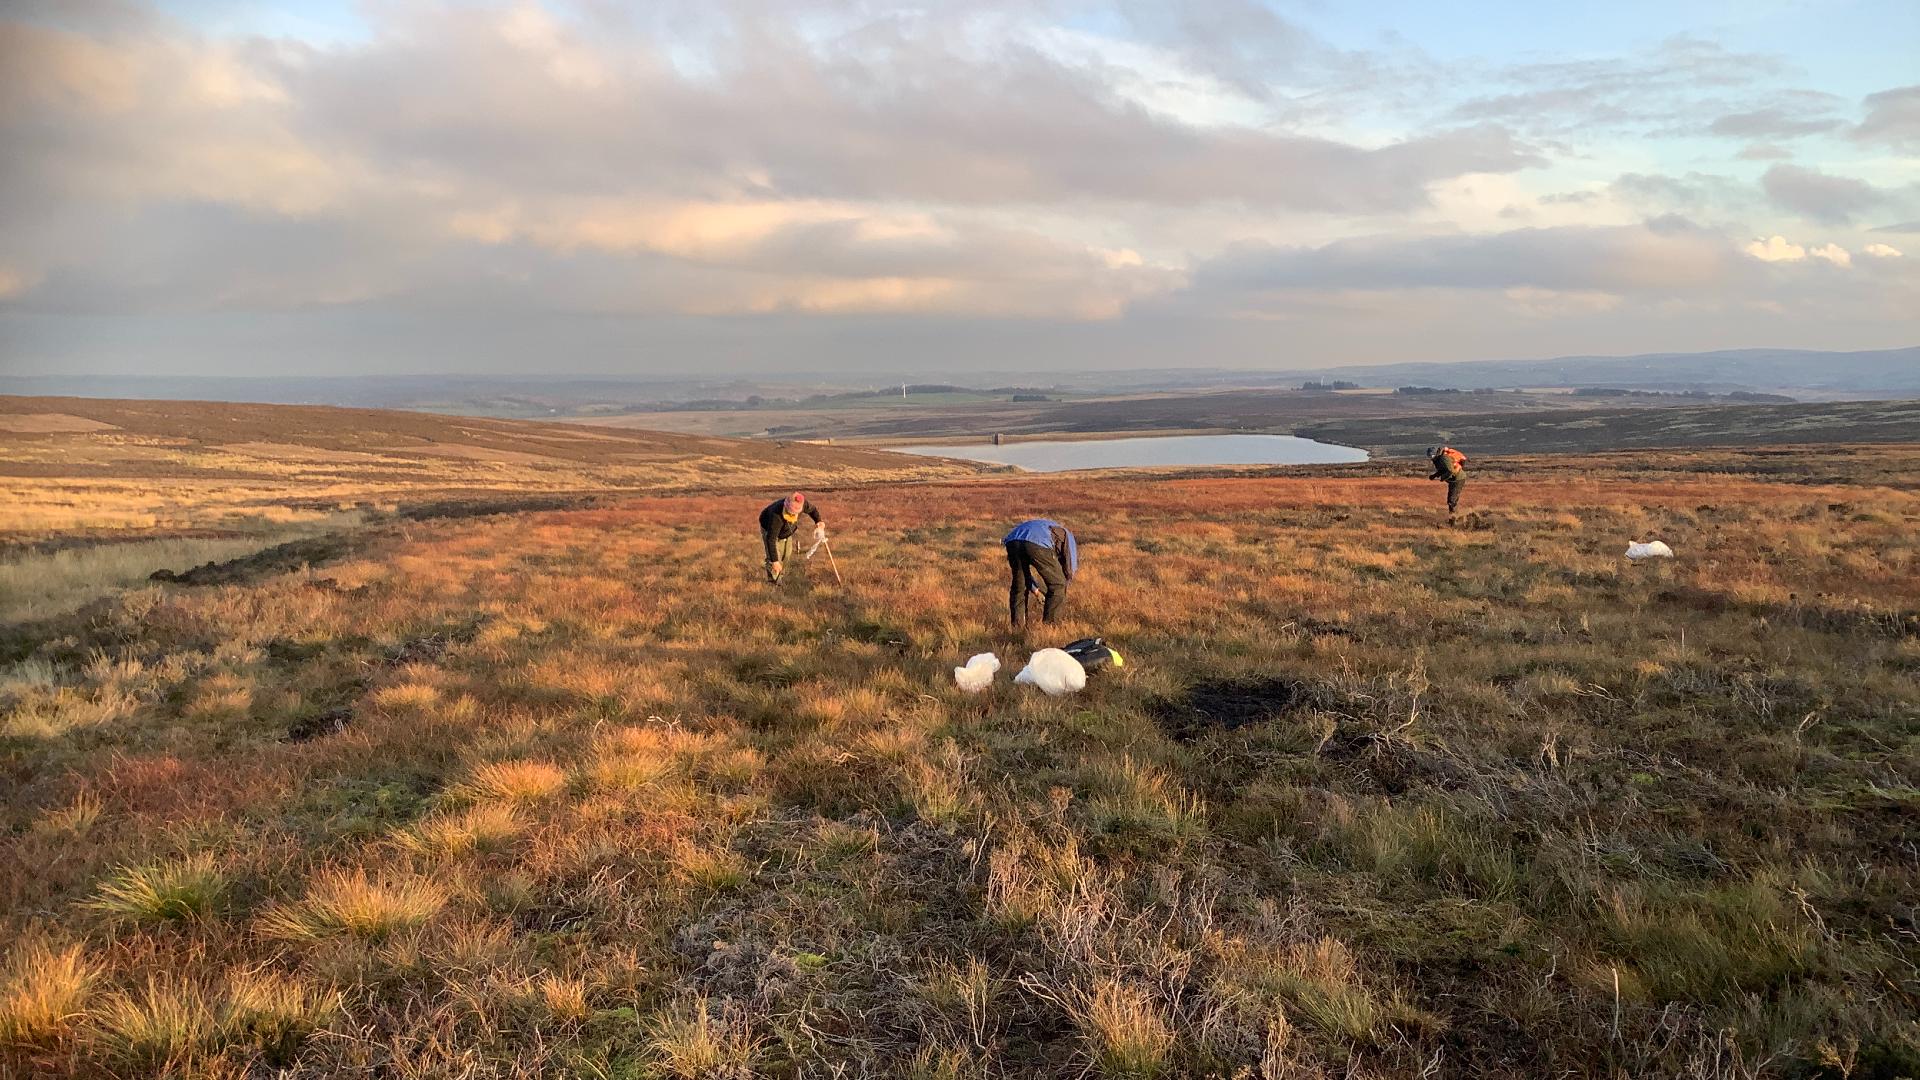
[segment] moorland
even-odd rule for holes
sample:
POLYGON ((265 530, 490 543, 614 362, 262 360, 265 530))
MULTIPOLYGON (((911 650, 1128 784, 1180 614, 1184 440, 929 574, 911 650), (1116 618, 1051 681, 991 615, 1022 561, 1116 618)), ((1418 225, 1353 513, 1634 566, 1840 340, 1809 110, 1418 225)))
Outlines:
MULTIPOLYGON (((326 530, 349 541, 290 562, 247 555, 186 581, 135 581, 9 624, 0 659, 0 1071, 23 1076, 759 1077, 1896 1077, 1920 1074, 1920 680, 1920 499, 1914 446, 1793 446, 1478 459, 1458 524, 1416 464, 1029 477, 882 456, 799 458, 714 442, 712 471, 689 459, 600 465, 663 478, 643 491, 580 478, 587 502, 511 505, 562 483, 513 458, 483 472, 467 455, 399 454, 383 433, 357 481, 380 501, 473 497, 472 514, 403 517, 357 503, 326 530), (1064 624, 1008 631, 1000 537, 1011 522, 1044 512, 1077 529, 1084 562, 1064 624), (844 580, 809 562, 777 588, 762 579, 752 514, 799 474, 817 491, 844 580), (1033 648, 1104 634, 1127 662, 1056 699, 1007 679, 1033 648), (987 649, 1010 665, 987 694, 960 694, 950 668, 987 649), (1658 537, 1677 558, 1631 566, 1626 541, 1658 537)), ((75 520, 34 517, 28 555, 207 523, 338 496, 321 478, 350 466, 285 451, 244 480, 173 472, 174 455, 246 456, 197 430, 139 451, 164 465, 144 482, 124 463, 75 478, 75 520)), ((45 505, 69 450, 6 477, 45 505)), ((158 436, 135 420, 36 405, 30 411, 111 422, 132 442, 158 436)), ((244 441, 303 445, 290 418, 244 441)), ((500 449, 574 461, 554 438, 500 449)))

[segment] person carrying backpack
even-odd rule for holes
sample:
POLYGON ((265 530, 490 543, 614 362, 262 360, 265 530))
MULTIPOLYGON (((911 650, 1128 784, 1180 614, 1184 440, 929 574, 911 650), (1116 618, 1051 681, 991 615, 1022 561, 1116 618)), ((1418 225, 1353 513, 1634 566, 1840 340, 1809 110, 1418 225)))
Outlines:
POLYGON ((1467 458, 1452 446, 1443 446, 1427 448, 1427 455, 1435 469, 1428 479, 1445 481, 1447 485, 1447 501, 1450 523, 1454 520, 1461 492, 1466 482, 1464 468, 1467 458))
POLYGON ((764 545, 768 582, 777 584, 780 580, 784 564, 793 551, 793 539, 799 529, 799 518, 803 515, 810 516, 814 521, 813 537, 816 542, 825 538, 826 532, 822 516, 816 507, 800 492, 795 492, 784 499, 777 500, 763 509, 758 519, 764 545))
POLYGON ((1011 572, 1009 596, 1010 621, 1014 630, 1021 630, 1027 619, 1029 594, 1044 590, 1043 622, 1052 623, 1064 609, 1068 584, 1078 570, 1077 543, 1071 531, 1059 523, 1048 519, 1031 519, 1016 526, 1003 540, 1011 572))

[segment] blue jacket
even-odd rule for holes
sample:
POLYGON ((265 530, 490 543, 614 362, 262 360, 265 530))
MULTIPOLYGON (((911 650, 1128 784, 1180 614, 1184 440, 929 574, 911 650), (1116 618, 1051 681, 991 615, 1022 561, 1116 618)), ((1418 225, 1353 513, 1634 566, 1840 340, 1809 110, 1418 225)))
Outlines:
POLYGON ((1065 549, 1064 568, 1069 578, 1078 573, 1077 542, 1072 532, 1059 523, 1048 519, 1032 519, 1017 526, 1003 538, 1003 545, 1021 541, 1029 542, 1050 549, 1056 548, 1056 533, 1064 539, 1065 549))

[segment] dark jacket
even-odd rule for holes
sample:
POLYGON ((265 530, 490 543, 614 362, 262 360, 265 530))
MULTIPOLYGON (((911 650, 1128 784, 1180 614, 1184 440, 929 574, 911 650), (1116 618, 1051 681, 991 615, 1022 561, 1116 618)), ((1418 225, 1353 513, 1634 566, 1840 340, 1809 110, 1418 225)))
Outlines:
POLYGON ((758 516, 767 562, 777 561, 776 541, 792 537, 799 530, 799 516, 811 516, 816 525, 823 524, 823 518, 813 502, 806 502, 791 523, 785 519, 784 508, 786 500, 782 498, 767 506, 758 516))

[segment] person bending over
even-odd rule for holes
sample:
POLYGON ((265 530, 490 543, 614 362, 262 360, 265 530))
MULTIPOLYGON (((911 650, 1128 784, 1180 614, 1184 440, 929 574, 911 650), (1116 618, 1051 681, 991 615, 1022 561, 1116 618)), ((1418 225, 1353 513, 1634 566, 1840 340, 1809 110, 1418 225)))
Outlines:
POLYGON ((1014 630, 1020 630, 1026 622, 1029 594, 1044 591, 1043 622, 1051 623, 1061 615, 1065 603, 1068 585, 1078 570, 1077 543, 1072 532, 1058 522, 1046 519, 1032 519, 1019 524, 1003 540, 1011 572, 1009 595, 1010 620, 1014 630))
POLYGON ((809 502, 802 493, 796 492, 784 499, 773 502, 760 512, 759 521, 765 552, 767 577, 770 583, 779 583, 784 565, 792 553, 801 515, 810 516, 814 522, 813 539, 817 541, 824 539, 826 534, 823 518, 816 506, 809 502))
POLYGON ((1450 522, 1457 512, 1460 496, 1466 481, 1464 469, 1467 460, 1461 452, 1449 446, 1428 447, 1428 457, 1435 469, 1429 478, 1433 480, 1444 480, 1447 485, 1447 503, 1450 522))

